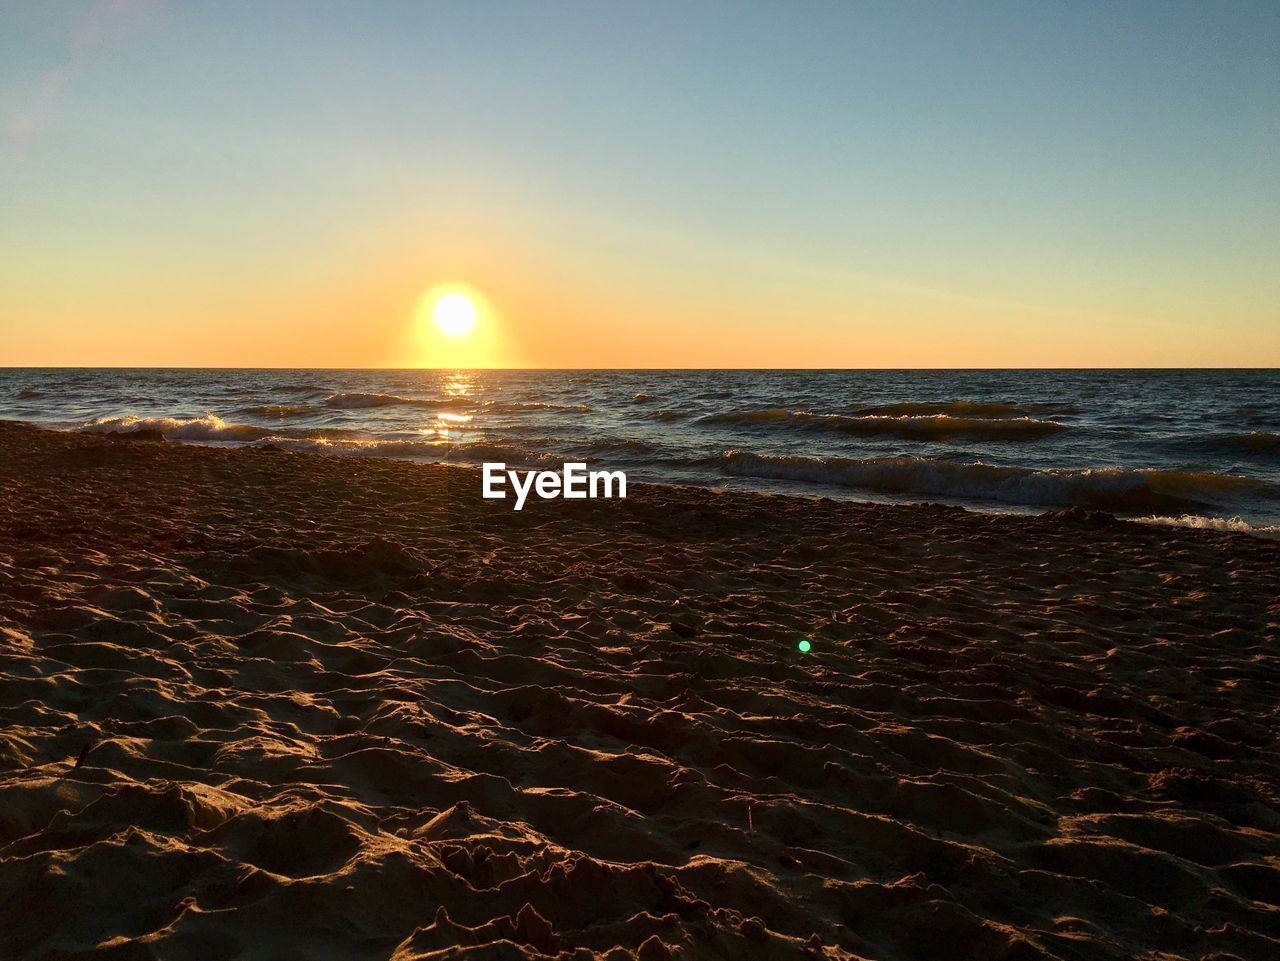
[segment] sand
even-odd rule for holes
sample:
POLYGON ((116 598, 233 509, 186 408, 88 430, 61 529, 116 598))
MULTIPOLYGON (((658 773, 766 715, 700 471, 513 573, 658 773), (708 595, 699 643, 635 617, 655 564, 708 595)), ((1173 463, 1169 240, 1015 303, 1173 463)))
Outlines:
POLYGON ((0 427, 0 957, 201 959, 642 958, 1109 959, 1280 958, 1280 758, 1277 741, 1280 544, 1235 533, 1155 528, 1077 511, 1036 517, 989 516, 941 506, 882 506, 632 484, 627 501, 531 501, 522 513, 480 497, 478 470, 256 449, 228 450, 0 427))

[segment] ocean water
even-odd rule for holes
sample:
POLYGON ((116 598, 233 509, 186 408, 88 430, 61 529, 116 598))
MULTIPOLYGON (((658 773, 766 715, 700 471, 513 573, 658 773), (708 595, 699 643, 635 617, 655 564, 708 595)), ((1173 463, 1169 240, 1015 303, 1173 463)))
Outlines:
POLYGON ((786 491, 863 500, 936 501, 989 510, 1036 510, 1077 505, 1198 526, 1265 529, 1280 524, 1280 370, 662 371, 545 371, 0 369, 0 417, 93 433, 158 428, 169 440, 218 445, 275 445, 286 449, 457 463, 504 461, 511 467, 548 467, 569 459, 626 471, 633 480, 786 491))

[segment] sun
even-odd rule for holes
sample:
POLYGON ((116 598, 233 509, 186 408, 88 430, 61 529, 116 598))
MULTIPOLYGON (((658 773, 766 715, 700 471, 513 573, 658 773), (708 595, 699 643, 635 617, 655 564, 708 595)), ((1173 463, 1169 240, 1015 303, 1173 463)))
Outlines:
POLYGON ((437 298, 432 308, 432 313, 436 326, 444 333, 453 337, 461 337, 471 332, 476 325, 477 311, 475 304, 464 294, 450 291, 437 298))
POLYGON ((410 362, 408 366, 424 365, 435 368, 469 369, 492 366, 495 358, 501 354, 503 320, 485 293, 475 287, 454 280, 427 286, 418 297, 410 322, 418 340, 416 363, 410 362))

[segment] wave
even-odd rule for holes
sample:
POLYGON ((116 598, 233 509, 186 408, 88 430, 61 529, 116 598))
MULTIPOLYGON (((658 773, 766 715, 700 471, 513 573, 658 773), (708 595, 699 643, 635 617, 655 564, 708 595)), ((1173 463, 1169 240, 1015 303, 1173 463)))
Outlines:
POLYGON ((1206 448, 1227 453, 1246 456, 1280 455, 1280 432, 1256 430, 1251 432, 1237 433, 1224 432, 1193 439, 1189 442, 1189 447, 1206 448))
POLYGON ((265 417, 276 417, 280 418, 306 416, 313 414, 322 409, 311 405, 261 405, 245 407, 240 410, 241 413, 265 417))
POLYGON ((643 392, 636 392, 633 397, 633 401, 637 403, 649 403, 657 400, 656 395, 643 392))
POLYGON ((269 435, 271 431, 266 428, 250 425, 229 423, 217 415, 209 414, 202 417, 192 418, 123 416, 98 418, 81 425, 78 430, 85 433, 133 433, 145 430, 159 431, 166 439, 187 440, 253 441, 269 435))
POLYGON ((366 409, 393 406, 407 406, 434 409, 447 409, 471 406, 469 401, 459 398, 426 399, 420 398, 408 398, 392 394, 357 392, 338 392, 325 398, 324 405, 336 409, 366 409))
POLYGON ((1029 506, 1082 506, 1126 513, 1155 512, 1192 512, 1224 498, 1249 495, 1276 498, 1280 495, 1271 485, 1245 477, 1213 473, 1115 467, 1078 470, 1048 469, 955 462, 908 456, 866 459, 757 454, 736 449, 721 456, 720 470, 729 475, 851 487, 880 492, 982 500, 1029 506))
MULTIPOLYGON (((293 451, 455 462, 503 461, 513 466, 559 466, 565 457, 492 441, 452 442, 439 440, 375 438, 358 429, 334 428, 268 427, 230 422, 213 413, 199 417, 148 417, 133 415, 99 418, 80 425, 77 430, 84 433, 135 433, 141 431, 157 431, 167 440, 197 442, 220 442, 293 451)), ((634 452, 650 449, 640 441, 600 441, 588 443, 585 448, 591 453, 634 452)))
POLYGON ((135 433, 141 431, 157 431, 169 440, 237 442, 242 443, 284 438, 317 442, 327 442, 335 439, 359 438, 361 431, 339 428, 273 428, 229 422, 215 414, 207 414, 201 417, 186 418, 170 417, 143 417, 132 415, 98 418, 81 425, 76 429, 83 433, 135 433))
POLYGON ((502 462, 511 467, 561 466, 564 458, 547 453, 528 450, 511 445, 482 441, 454 444, 431 441, 357 438, 304 437, 273 434, 257 440, 249 446, 265 447, 298 452, 381 457, 451 463, 456 462, 471 463, 502 462))
POLYGON ((81 425, 79 432, 128 434, 143 431, 157 431, 170 441, 220 442, 281 449, 290 451, 468 462, 503 461, 513 466, 559 466, 566 460, 588 460, 598 457, 643 457, 655 453, 655 447, 643 441, 631 439, 591 439, 562 449, 572 457, 491 441, 450 442, 438 439, 401 439, 372 437, 360 430, 343 428, 304 428, 268 427, 230 422, 214 414, 191 418, 126 416, 99 418, 81 425))
POLYGON ((650 419, 667 422, 686 419, 691 415, 687 412, 675 410, 652 410, 644 413, 644 416, 650 419))
POLYGON ((1154 525, 1217 531, 1245 533, 1267 538, 1280 539, 1280 526, 1256 526, 1238 517, 1227 518, 1190 514, 1184 514, 1179 516, 1162 516, 1156 515, 1134 518, 1137 522, 1154 525))
POLYGON ((19 390, 16 396, 20 399, 34 399, 44 396, 42 392, 38 390, 29 388, 25 388, 20 390, 19 390))
POLYGON ((789 410, 778 408, 771 408, 709 415, 701 418, 702 422, 707 424, 750 425, 786 420, 795 416, 789 410))
POLYGON ((850 415, 829 413, 795 412, 779 409, 768 409, 712 415, 701 419, 703 423, 753 426, 777 424, 800 430, 833 431, 861 436, 885 436, 924 441, 946 441, 956 439, 1003 440, 1014 441, 1035 439, 1072 428, 1059 422, 1024 416, 1000 418, 961 417, 943 414, 915 415, 850 415))
POLYGON ((324 401, 325 406, 337 409, 362 409, 401 405, 416 405, 415 401, 392 394, 357 392, 339 392, 326 397, 324 401))
POLYGON ((333 389, 314 383, 305 382, 300 384, 268 384, 254 387, 255 390, 276 393, 297 393, 301 394, 316 393, 333 389))
POLYGON ((1075 406, 1037 403, 1029 404, 1016 404, 1004 402, 954 401, 950 402, 903 402, 868 407, 855 411, 858 415, 912 416, 930 415, 973 416, 991 418, 1011 418, 1050 414, 1065 415, 1081 413, 1075 406))
POLYGON ((494 413, 511 413, 533 411, 567 412, 574 413, 589 413, 591 409, 587 404, 553 404, 541 402, 513 402, 491 401, 484 404, 484 411, 494 413))
MULTIPOLYGON (((325 406, 336 409, 348 409, 353 410, 400 406, 417 407, 438 410, 467 408, 475 406, 475 402, 464 398, 410 398, 393 394, 354 392, 332 394, 324 400, 325 406)), ((590 407, 585 404, 558 404, 534 401, 488 401, 483 404, 483 410, 493 413, 513 413, 537 411, 576 413, 590 413, 590 407)))

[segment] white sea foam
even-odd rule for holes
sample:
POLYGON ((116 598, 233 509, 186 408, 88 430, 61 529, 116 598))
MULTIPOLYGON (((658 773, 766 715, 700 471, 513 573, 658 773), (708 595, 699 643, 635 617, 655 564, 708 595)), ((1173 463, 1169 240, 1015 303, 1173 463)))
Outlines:
POLYGON ((1181 527, 1206 530, 1245 533, 1273 539, 1280 539, 1280 526, 1256 526, 1238 517, 1227 518, 1189 514, 1185 514, 1178 516, 1167 516, 1153 515, 1133 519, 1141 523, 1162 526, 1181 527))
POLYGON ((88 433, 131 433, 143 430, 157 430, 167 438, 175 440, 206 441, 211 440, 248 442, 270 435, 270 430, 258 426, 230 423, 215 414, 207 414, 202 417, 188 418, 162 417, 142 417, 131 415, 98 418, 82 425, 78 430, 88 433))

